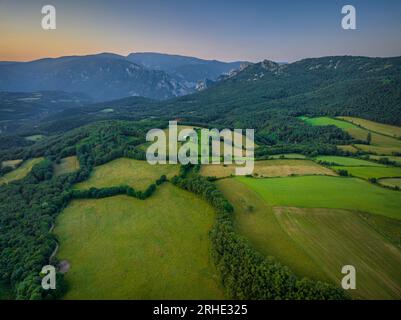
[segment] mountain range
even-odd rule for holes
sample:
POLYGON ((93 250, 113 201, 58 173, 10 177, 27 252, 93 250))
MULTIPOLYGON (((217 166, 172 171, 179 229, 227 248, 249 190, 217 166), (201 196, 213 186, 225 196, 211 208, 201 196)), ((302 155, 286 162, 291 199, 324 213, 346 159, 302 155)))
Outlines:
POLYGON ((214 84, 211 88, 192 94, 163 101, 157 101, 135 97, 93 104, 78 108, 68 109, 47 117, 39 127, 46 131, 58 131, 75 127, 74 123, 82 124, 100 120, 121 118, 128 119, 160 118, 175 119, 207 126, 211 125, 240 128, 254 128, 270 142, 275 143, 280 140, 278 132, 284 130, 289 131, 296 143, 298 135, 297 130, 302 130, 304 124, 296 118, 301 115, 356 116, 380 122, 401 125, 401 57, 389 58, 376 58, 345 56, 333 56, 320 58, 306 59, 288 64, 282 64, 267 60, 253 64, 214 84))
MULTIPOLYGON (((8 134, 50 134, 60 133, 95 121, 113 119, 179 119, 183 122, 206 126, 240 128, 253 128, 257 130, 258 139, 269 145, 286 144, 306 144, 310 141, 327 141, 335 139, 340 132, 313 127, 309 128, 297 118, 302 115, 317 116, 354 116, 390 124, 401 125, 401 57, 387 58, 375 58, 351 56, 329 56, 331 57, 312 58, 286 64, 265 60, 218 77, 217 81, 207 80, 212 83, 201 90, 184 96, 173 96, 169 99, 161 101, 139 96, 128 96, 114 101, 95 101, 91 103, 68 106, 64 105, 55 112, 48 111, 42 112, 40 117, 20 118, 18 130, 8 130, 8 134)), ((104 54, 97 59, 107 59, 126 62, 153 72, 162 72, 169 77, 166 71, 148 69, 152 67, 168 69, 168 64, 159 63, 147 67, 110 54, 104 54)), ((0 101, 0 108, 13 109, 19 108, 21 97, 14 96, 14 101, 5 104, 0 101)), ((171 63, 170 70, 177 68, 178 63, 171 63)), ((2 114, 10 116, 9 111, 5 110, 2 114)), ((104 85, 99 79, 99 86, 104 89, 104 85)))
POLYGON ((131 53, 127 57, 111 53, 102 53, 93 55, 81 56, 66 56, 58 58, 48 58, 27 62, 0 62, 0 91, 22 92, 51 91, 80 92, 90 97, 96 101, 103 101, 122 98, 129 96, 140 96, 160 100, 184 95, 195 92, 198 82, 215 81, 219 76, 240 68, 242 62, 227 63, 214 60, 205 60, 191 57, 153 53, 131 53))

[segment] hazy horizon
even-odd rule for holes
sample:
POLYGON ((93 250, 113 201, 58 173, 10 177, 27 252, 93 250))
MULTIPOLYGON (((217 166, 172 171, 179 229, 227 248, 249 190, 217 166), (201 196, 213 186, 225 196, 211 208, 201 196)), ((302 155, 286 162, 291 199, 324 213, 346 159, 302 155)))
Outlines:
POLYGON ((372 0, 354 0, 350 2, 335 0, 328 2, 313 0, 291 1, 287 0, 251 1, 224 0, 216 1, 206 0, 201 3, 193 1, 176 0, 130 1, 125 0, 109 1, 62 1, 22 0, 16 1, 0 0, 0 29, 2 36, 2 45, 0 49, 0 61, 30 61, 44 58, 77 55, 86 55, 107 52, 124 55, 134 52, 154 52, 197 57, 208 60, 257 62, 265 59, 282 62, 292 62, 307 58, 326 56, 343 55, 378 57, 401 56, 401 41, 399 36, 401 29, 401 1, 390 0, 383 3, 372 0), (341 26, 341 7, 346 4, 355 5, 357 12, 357 30, 343 30, 341 26), (41 27, 42 14, 41 9, 44 4, 53 4, 57 9, 57 29, 44 31, 41 27))
POLYGON ((0 60, 0 62, 32 62, 45 59, 56 59, 66 57, 74 57, 93 56, 103 54, 112 54, 119 55, 126 58, 129 54, 138 53, 142 54, 143 53, 158 54, 176 56, 180 56, 194 58, 199 58, 199 59, 212 61, 214 60, 227 63, 240 61, 247 62, 256 63, 261 62, 265 60, 268 60, 279 63, 292 63, 306 59, 320 58, 336 56, 359 56, 371 58, 394 58, 401 57, 401 55, 387 56, 380 56, 358 55, 347 55, 313 56, 303 57, 297 60, 292 61, 276 60, 269 59, 268 57, 260 60, 254 61, 250 61, 245 59, 231 60, 204 58, 200 56, 192 55, 187 55, 178 53, 160 52, 149 51, 131 52, 127 54, 121 54, 114 52, 109 52, 103 51, 105 52, 98 52, 82 54, 73 54, 58 56, 48 56, 40 57, 30 60, 0 60))

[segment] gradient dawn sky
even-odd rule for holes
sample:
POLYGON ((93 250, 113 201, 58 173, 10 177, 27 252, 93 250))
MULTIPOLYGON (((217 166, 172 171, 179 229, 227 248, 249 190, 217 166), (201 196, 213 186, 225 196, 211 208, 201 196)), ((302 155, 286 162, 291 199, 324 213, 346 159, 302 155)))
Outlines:
POLYGON ((188 55, 209 59, 259 61, 265 59, 290 62, 304 58, 334 55, 401 56, 401 0, 349 0, 345 1, 331 0, 200 0, 117 0, 111 1, 97 0, 68 0, 60 1, 42 0, 0 0, 0 60, 12 60, 25 61, 45 57, 55 57, 65 55, 78 55, 105 52, 112 52, 125 55, 131 52, 141 52, 148 51, 188 55), (355 5, 357 14, 357 30, 342 30, 341 25, 341 7, 347 4, 355 5), (57 15, 57 29, 44 31, 41 27, 41 7, 47 4, 55 5, 57 15))

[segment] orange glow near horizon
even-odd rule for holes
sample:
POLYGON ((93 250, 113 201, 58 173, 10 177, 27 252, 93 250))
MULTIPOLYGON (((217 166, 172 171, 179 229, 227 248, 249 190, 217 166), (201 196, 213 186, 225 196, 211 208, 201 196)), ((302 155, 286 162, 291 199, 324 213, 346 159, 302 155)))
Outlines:
POLYGON ((155 52, 193 56, 205 59, 217 59, 223 61, 234 61, 243 60, 255 62, 266 59, 285 62, 292 62, 305 58, 338 55, 355 55, 384 57, 401 55, 401 44, 399 37, 401 26, 401 3, 396 1, 382 6, 379 2, 358 0, 361 16, 359 27, 355 32, 345 31, 340 26, 342 15, 338 1, 325 1, 311 0, 297 1, 283 0, 252 0, 252 5, 245 1, 241 2, 205 0, 201 2, 181 0, 170 1, 162 0, 110 0, 54 0, 50 1, 57 9, 57 30, 43 30, 41 26, 42 14, 41 9, 45 2, 41 0, 0 0, 0 61, 28 61, 49 57, 57 57, 69 55, 84 55, 108 52, 124 55, 134 52, 155 52))

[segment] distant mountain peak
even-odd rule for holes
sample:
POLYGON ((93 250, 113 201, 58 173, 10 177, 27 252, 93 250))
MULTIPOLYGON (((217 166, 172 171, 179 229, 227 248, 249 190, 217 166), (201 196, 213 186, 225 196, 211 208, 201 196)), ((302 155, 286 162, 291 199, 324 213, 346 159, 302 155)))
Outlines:
POLYGON ((243 67, 246 62, 223 62, 215 60, 204 60, 199 58, 177 55, 165 54, 153 52, 131 53, 127 57, 109 52, 96 53, 98 54, 65 56, 56 58, 47 58, 26 62, 15 63, 9 62, 0 63, 0 91, 20 91, 24 92, 44 90, 62 90, 68 92, 82 92, 88 94, 97 101, 116 99, 128 96, 141 96, 156 99, 166 99, 196 92, 197 88, 206 88, 213 82, 217 81, 222 74, 230 77, 243 67))

